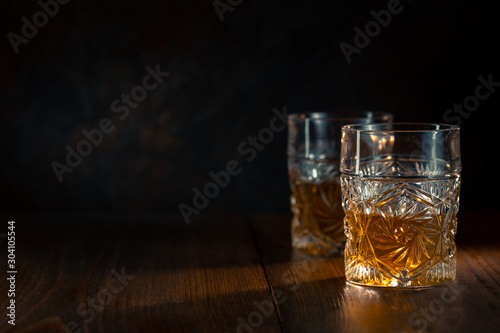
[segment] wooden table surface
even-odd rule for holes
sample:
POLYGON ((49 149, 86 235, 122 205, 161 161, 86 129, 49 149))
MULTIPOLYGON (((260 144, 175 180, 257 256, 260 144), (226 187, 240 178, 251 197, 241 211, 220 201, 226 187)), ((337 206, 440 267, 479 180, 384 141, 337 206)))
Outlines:
MULTIPOLYGON (((408 290, 358 287, 346 283, 343 273, 343 258, 313 258, 291 249, 289 225, 290 216, 264 216, 247 218, 232 216, 194 219, 189 226, 180 221, 160 217, 136 218, 16 218, 16 326, 9 325, 5 313, 9 300, 5 295, 10 283, 4 278, 0 282, 1 300, 0 332, 242 332, 500 332, 500 247, 497 241, 499 227, 486 233, 480 227, 482 221, 499 221, 500 212, 461 212, 459 216, 457 281, 447 285, 417 290, 408 290)), ((5 273, 7 258, 5 240, 2 238, 1 269, 5 273)))

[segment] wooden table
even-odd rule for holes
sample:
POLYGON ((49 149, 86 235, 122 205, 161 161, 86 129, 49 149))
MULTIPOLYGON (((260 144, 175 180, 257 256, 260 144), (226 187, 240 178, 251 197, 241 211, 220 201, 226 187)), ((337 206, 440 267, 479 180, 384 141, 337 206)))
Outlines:
MULTIPOLYGON (((5 312, 10 300, 4 296, 9 285, 5 277, 0 283, 2 294, 1 303, 0 332, 257 332, 500 332, 500 247, 497 241, 499 227, 481 236, 481 222, 499 220, 500 213, 460 212, 459 219, 457 280, 448 285, 418 290, 367 288, 348 285, 343 276, 343 258, 312 258, 290 248, 289 216, 264 216, 248 218, 230 216, 194 219, 189 226, 178 220, 161 217, 123 218, 71 218, 67 217, 37 218, 16 218, 16 326, 8 325, 5 312)), ((6 271, 7 257, 3 238, 1 258, 2 272, 6 271)))

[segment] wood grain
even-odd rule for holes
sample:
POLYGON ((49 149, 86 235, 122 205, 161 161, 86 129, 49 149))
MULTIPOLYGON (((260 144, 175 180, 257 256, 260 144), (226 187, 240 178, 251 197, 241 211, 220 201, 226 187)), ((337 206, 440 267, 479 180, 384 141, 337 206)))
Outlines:
MULTIPOLYGON (((18 271, 16 285, 16 326, 9 325, 3 312, 0 318, 0 333, 25 332, 235 332, 239 333, 272 332, 288 333, 301 332, 500 332, 500 247, 497 241, 498 229, 482 235, 478 226, 483 219, 498 219, 498 214, 490 212, 462 214, 459 218, 458 256, 457 280, 448 285, 418 290, 408 290, 358 287, 345 283, 343 257, 325 258, 311 257, 290 248, 290 216, 262 216, 249 219, 232 216, 202 219, 188 226, 176 220, 160 218, 100 218, 18 219, 16 223, 16 259, 18 271)), ((0 289, 4 296, 8 286, 6 279, 1 279, 0 289)), ((3 250, 0 269, 5 272, 6 254, 3 250)), ((8 298, 1 297, 0 308, 6 309, 8 298)))
MULTIPOLYGON (((289 332, 485 332, 500 331, 500 248, 489 241, 480 246, 473 238, 469 245, 466 237, 462 237, 463 246, 458 245, 457 280, 447 285, 417 290, 388 289, 359 287, 346 283, 343 273, 343 258, 339 257, 326 259, 310 257, 292 249, 290 245, 290 217, 278 216, 274 217, 264 216, 253 220, 258 247, 262 257, 269 283, 273 292, 286 295, 280 298, 274 297, 278 310, 283 332, 289 332)), ((471 223, 478 214, 466 214, 459 223, 471 223)))
MULTIPOLYGON (((7 325, 7 316, 0 317, 0 332, 84 332, 235 332, 240 324, 237 317, 245 318, 256 309, 254 303, 266 301, 274 307, 263 270, 245 220, 235 217, 217 220, 199 221, 188 226, 177 221, 169 221, 122 223, 118 221, 91 221, 70 226, 72 221, 65 221, 64 226, 49 227, 47 221, 23 226, 23 221, 17 220, 18 249, 17 260, 19 264, 16 326, 7 325), (106 304, 102 307, 99 298, 106 304)), ((272 316, 262 317, 261 332, 279 331, 278 321, 274 311, 272 316)), ((2 297, 0 303, 2 310, 7 307, 7 299, 2 297)), ((6 280, 2 279, 0 286, 2 291, 6 290, 6 280)))

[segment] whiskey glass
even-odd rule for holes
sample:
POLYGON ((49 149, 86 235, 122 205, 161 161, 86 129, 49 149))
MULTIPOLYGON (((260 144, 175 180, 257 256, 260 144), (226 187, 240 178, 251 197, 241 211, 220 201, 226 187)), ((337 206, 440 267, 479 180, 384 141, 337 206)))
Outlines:
POLYGON ((314 112, 289 114, 288 119, 288 162, 289 180, 291 191, 290 203, 293 216, 291 226, 292 246, 313 255, 333 255, 342 253, 344 248, 345 240, 343 229, 343 220, 344 214, 341 204, 340 174, 339 170, 341 135, 341 129, 343 125, 355 123, 361 124, 392 122, 392 115, 388 113, 367 111, 359 112, 349 112, 314 112))
POLYGON ((409 123, 393 123, 389 124, 350 125, 342 127, 341 172, 342 204, 345 212, 344 225, 346 238, 345 253, 345 273, 347 281, 354 284, 388 287, 425 287, 454 281, 456 273, 456 250, 455 241, 459 203, 461 162, 460 157, 460 128, 452 125, 409 123))

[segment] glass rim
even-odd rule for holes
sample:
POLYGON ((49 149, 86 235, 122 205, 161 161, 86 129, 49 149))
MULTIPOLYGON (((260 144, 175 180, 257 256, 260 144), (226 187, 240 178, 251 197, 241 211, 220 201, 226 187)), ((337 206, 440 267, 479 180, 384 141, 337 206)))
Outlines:
POLYGON ((363 124, 354 124, 344 125, 342 128, 342 132, 349 133, 347 132, 353 133, 357 132, 360 133, 412 133, 435 132, 447 132, 460 131, 460 127, 456 125, 436 123, 408 122, 397 122, 393 123, 385 123, 363 124))
POLYGON ((393 116, 392 113, 387 112, 383 111, 357 111, 339 110, 337 111, 310 111, 306 112, 292 113, 288 115, 288 120, 323 120, 342 121, 364 119, 382 119, 393 116))

